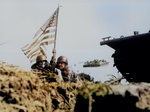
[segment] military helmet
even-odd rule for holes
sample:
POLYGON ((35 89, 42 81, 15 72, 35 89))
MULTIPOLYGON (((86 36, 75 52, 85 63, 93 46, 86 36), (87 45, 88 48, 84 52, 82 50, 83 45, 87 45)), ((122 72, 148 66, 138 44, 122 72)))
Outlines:
POLYGON ((65 56, 61 56, 57 59, 57 63, 63 62, 67 64, 68 66, 68 60, 65 56))
POLYGON ((38 57, 37 55, 36 62, 42 61, 46 61, 46 57, 43 55, 39 55, 38 57))

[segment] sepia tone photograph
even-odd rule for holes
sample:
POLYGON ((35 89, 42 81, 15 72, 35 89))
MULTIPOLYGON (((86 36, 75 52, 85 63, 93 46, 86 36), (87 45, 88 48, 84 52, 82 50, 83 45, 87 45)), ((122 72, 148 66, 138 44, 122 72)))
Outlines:
POLYGON ((150 35, 150 1, 148 0, 73 0, 4 0, 0 0, 0 112, 81 112, 123 112, 129 112, 133 111, 138 112, 150 112, 150 75, 149 71, 150 55, 149 49, 150 35))

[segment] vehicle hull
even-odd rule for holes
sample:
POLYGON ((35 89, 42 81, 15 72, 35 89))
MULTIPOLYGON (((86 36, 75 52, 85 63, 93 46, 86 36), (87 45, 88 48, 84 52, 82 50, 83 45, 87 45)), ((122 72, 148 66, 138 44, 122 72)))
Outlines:
POLYGON ((104 41, 99 44, 104 45, 106 45, 105 44, 109 46, 115 50, 114 54, 112 56, 114 59, 114 64, 122 75, 130 82, 150 82, 150 65, 149 67, 150 61, 150 33, 143 33, 145 34, 140 34, 126 37, 122 38, 114 39, 106 41, 104 41))

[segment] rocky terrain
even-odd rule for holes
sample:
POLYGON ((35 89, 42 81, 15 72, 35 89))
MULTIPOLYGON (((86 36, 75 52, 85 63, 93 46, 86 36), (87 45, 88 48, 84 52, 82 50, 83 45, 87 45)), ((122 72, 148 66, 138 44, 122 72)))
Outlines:
POLYGON ((41 75, 26 71, 17 66, 9 64, 4 62, 0 62, 0 112, 78 112, 82 111, 87 112, 140 112, 150 112, 150 83, 130 83, 126 85, 105 83, 97 83, 85 81, 81 81, 77 83, 69 83, 59 82, 59 78, 56 74, 50 73, 45 76, 41 76, 41 75), (53 81, 49 83, 44 79, 48 78, 53 81))

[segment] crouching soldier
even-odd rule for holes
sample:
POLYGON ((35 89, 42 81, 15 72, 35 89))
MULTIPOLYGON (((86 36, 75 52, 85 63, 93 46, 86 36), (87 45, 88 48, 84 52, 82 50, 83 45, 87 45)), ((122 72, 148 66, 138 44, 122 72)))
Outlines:
POLYGON ((45 56, 43 55, 39 55, 38 57, 37 55, 36 62, 36 63, 31 66, 32 71, 35 72, 50 72, 51 70, 51 68, 49 62, 47 61, 45 56))
POLYGON ((61 72, 62 77, 65 83, 66 82, 77 82, 78 80, 78 76, 72 71, 74 70, 71 70, 68 66, 68 59, 64 56, 60 56, 57 60, 56 68, 60 70, 61 72))
POLYGON ((36 62, 36 63, 31 66, 31 68, 34 74, 35 73, 41 78, 39 79, 44 79, 48 82, 57 82, 56 79, 57 78, 51 77, 49 73, 54 73, 53 70, 52 64, 51 66, 48 61, 47 61, 45 56, 43 55, 39 55, 38 57, 37 55, 36 62))

